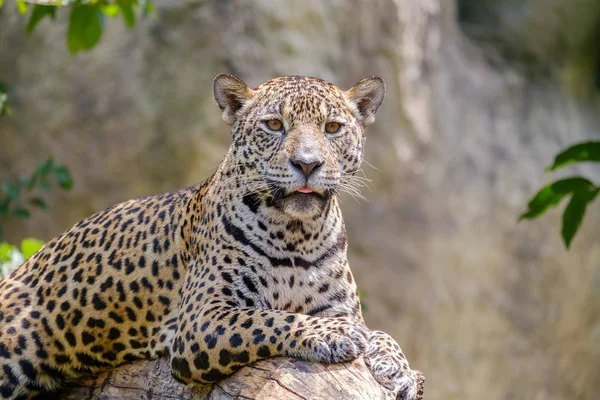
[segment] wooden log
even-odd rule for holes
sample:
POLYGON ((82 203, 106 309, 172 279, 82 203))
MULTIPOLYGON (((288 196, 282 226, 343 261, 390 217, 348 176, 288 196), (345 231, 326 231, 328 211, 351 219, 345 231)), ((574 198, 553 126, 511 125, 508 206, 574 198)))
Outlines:
POLYGON ((392 398, 391 392, 379 385, 375 380, 361 358, 350 363, 326 365, 288 358, 277 357, 268 359, 246 367, 224 380, 212 385, 189 387, 179 383, 171 376, 169 364, 166 359, 134 362, 92 378, 83 379, 72 385, 57 398, 68 400, 193 400, 218 400, 241 399, 267 400, 274 399, 298 400, 367 399, 372 400, 392 398))

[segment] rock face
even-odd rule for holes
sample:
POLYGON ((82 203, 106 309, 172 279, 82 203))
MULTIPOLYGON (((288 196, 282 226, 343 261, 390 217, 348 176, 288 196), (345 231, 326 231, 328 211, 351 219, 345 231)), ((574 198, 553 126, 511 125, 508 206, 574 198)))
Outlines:
MULTIPOLYGON (((253 86, 273 76, 295 74, 318 76, 347 88, 366 75, 380 75, 387 81, 388 95, 369 134, 366 173, 373 181, 368 203, 344 199, 353 268, 367 304, 366 319, 372 327, 386 330, 397 338, 414 366, 427 376, 426 398, 469 399, 592 399, 600 389, 600 339, 596 333, 600 322, 599 216, 597 204, 589 208, 582 230, 567 253, 559 240, 560 215, 557 211, 537 222, 515 223, 528 198, 550 177, 542 172, 557 151, 568 144, 599 136, 600 116, 596 80, 598 68, 598 5, 589 0, 566 0, 494 1, 408 0, 336 1, 300 0, 274 4, 270 1, 164 1, 157 2, 157 18, 141 21, 128 33, 120 20, 107 23, 102 41, 92 52, 69 56, 65 42, 67 13, 63 11, 55 22, 43 21, 31 38, 24 35, 25 20, 7 3, 0 11, 0 79, 14 85, 13 116, 0 119, 0 180, 28 171, 49 155, 70 166, 75 176, 74 191, 53 197, 50 214, 39 213, 25 223, 8 227, 13 241, 27 235, 49 239, 90 213, 131 197, 165 191, 202 180, 209 175, 229 143, 228 131, 212 98, 211 79, 219 72, 234 73, 253 86)), ((578 171, 600 182, 600 170, 588 166, 578 171)))

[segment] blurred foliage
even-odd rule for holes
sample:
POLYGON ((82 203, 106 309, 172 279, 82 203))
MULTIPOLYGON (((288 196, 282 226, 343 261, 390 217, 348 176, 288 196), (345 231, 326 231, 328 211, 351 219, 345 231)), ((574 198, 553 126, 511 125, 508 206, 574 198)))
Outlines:
POLYGON ((19 266, 44 246, 44 242, 40 240, 32 238, 27 238, 21 241, 20 247, 15 246, 5 242, 0 242, 0 278, 8 274, 19 266))
POLYGON ((73 184, 73 180, 69 169, 64 165, 60 164, 50 158, 44 162, 38 164, 35 171, 30 175, 21 175, 16 183, 2 183, 0 186, 0 238, 2 238, 4 233, 3 225, 9 220, 13 218, 29 218, 33 209, 47 209, 47 204, 42 195, 43 192, 50 192, 52 188, 51 181, 52 177, 61 189, 66 190, 70 190, 73 184))
MULTIPOLYGON (((100 40, 104 26, 104 17, 115 18, 121 16, 129 30, 136 24, 136 8, 142 16, 153 15, 154 11, 154 4, 149 0, 118 0, 114 1, 102 0, 38 0, 29 2, 21 1, 16 2, 19 12, 24 15, 31 10, 26 28, 27 35, 31 35, 39 23, 46 18, 54 19, 58 10, 68 6, 70 10, 69 23, 67 33, 67 46, 70 52, 74 54, 80 51, 92 49, 100 40)), ((2 100, 0 96, 0 112, 1 112, 2 100)), ((0 0, 0 7, 2 7, 2 0, 0 0)))
MULTIPOLYGON (((74 54, 82 50, 90 50, 100 41, 104 24, 104 17, 122 17, 128 29, 132 28, 136 21, 136 7, 140 7, 142 16, 153 15, 154 11, 153 3, 148 0, 119 0, 112 2, 105 0, 40 0, 36 1, 16 1, 17 8, 23 16, 31 10, 26 28, 27 35, 31 35, 42 20, 46 18, 54 19, 60 7, 70 6, 70 15, 67 33, 67 45, 70 52, 74 54)), ((67 167, 50 159, 38 164, 34 173, 30 175, 21 175, 16 183, 0 183, 0 238, 4 237, 4 224, 12 218, 30 218, 33 209, 47 209, 47 203, 41 193, 50 192, 52 188, 50 178, 54 178, 61 189, 70 190, 73 184, 71 173, 67 167)), ((22 241, 20 250, 7 243, 0 243, 0 277, 10 269, 19 265, 42 246, 43 242, 33 239, 26 239, 22 241)), ((0 116, 11 115, 9 89, 6 83, 0 81, 0 116)), ((5 4, 0 0, 0 8, 5 4)))
MULTIPOLYGON (((16 5, 20 13, 24 15, 30 11, 26 31, 27 35, 31 35, 39 24, 46 18, 54 19, 58 10, 64 7, 70 6, 70 14, 67 35, 67 44, 69 51, 73 54, 83 50, 90 50, 99 42, 103 29, 105 16, 113 18, 121 16, 129 30, 136 24, 136 8, 141 9, 142 16, 153 15, 154 11, 153 3, 149 0, 117 0, 113 2, 105 0, 38 0, 36 1, 16 1, 16 5)), ((4 234, 4 223, 13 218, 29 218, 33 209, 47 209, 47 203, 40 194, 51 190, 50 177, 54 177, 60 188, 67 190, 71 189, 73 182, 69 169, 64 165, 58 164, 51 158, 46 161, 37 165, 35 172, 31 176, 21 175, 17 183, 0 183, 0 239, 4 234)), ((7 84, 0 82, 0 116, 11 114, 9 90, 7 84)), ((0 0, 1 8, 4 0, 0 0)))
POLYGON ((5 83, 0 81, 0 116, 9 115, 11 114, 11 110, 9 102, 9 92, 8 85, 5 83))
POLYGON ((360 301, 361 309, 362 312, 366 312, 368 308, 365 301, 365 296, 364 292, 360 291, 358 291, 358 296, 360 301))
MULTIPOLYGON (((588 204, 594 200, 600 191, 600 187, 585 178, 578 176, 559 180, 545 186, 529 201, 527 211, 520 216, 519 220, 536 218, 542 215, 549 209, 559 204, 564 197, 572 196, 563 213, 562 224, 562 235, 566 248, 568 249, 574 236, 579 228, 585 214, 588 204)), ((600 162, 600 142, 591 141, 574 145, 561 152, 556 156, 553 164, 546 171, 554 171, 560 168, 579 162, 600 162)))

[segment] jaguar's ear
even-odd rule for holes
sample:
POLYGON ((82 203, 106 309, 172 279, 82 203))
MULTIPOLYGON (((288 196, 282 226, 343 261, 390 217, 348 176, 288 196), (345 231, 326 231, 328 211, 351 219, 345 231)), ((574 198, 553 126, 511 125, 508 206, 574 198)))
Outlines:
POLYGON ((233 124, 236 118, 236 114, 244 105, 247 101, 253 97, 254 91, 248 87, 245 83, 233 75, 224 74, 220 74, 214 79, 213 86, 213 90, 215 99, 223 112, 222 115, 223 120, 229 124, 233 124))
POLYGON ((375 114, 378 108, 383 102, 385 95, 385 84, 382 78, 376 77, 368 77, 361 80, 349 90, 344 93, 350 104, 356 107, 355 114, 361 123, 365 126, 372 124, 375 119, 375 114))

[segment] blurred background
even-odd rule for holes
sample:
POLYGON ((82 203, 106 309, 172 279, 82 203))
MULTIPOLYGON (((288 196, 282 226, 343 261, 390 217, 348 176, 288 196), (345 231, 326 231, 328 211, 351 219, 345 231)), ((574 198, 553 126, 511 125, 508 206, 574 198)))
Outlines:
MULTIPOLYGON (((212 79, 220 72, 234 73, 251 86, 280 75, 315 75, 347 89, 364 76, 379 75, 387 82, 387 97, 368 133, 365 174, 373 180, 371 190, 363 190, 368 202, 342 198, 350 244, 350 260, 366 306, 365 317, 370 327, 387 331, 399 341, 413 367, 426 373, 426 399, 597 399, 600 392, 600 219, 599 204, 592 204, 568 252, 560 239, 562 213, 555 209, 539 220, 516 223, 528 201, 542 185, 575 172, 600 182, 600 168, 581 164, 559 173, 544 173, 556 153, 570 144, 600 138, 600 0, 316 0, 274 1, 157 0, 151 13, 128 29, 126 19, 106 19, 100 40, 91 50, 69 53, 69 10, 57 10, 55 20, 43 18, 30 36, 25 33, 29 18, 8 0, 0 10, 0 80, 8 86, 11 114, 0 117, 0 183, 16 181, 50 156, 72 174, 72 190, 53 189, 42 197, 47 211, 34 210, 28 218, 6 219, 4 240, 15 243, 28 236, 48 240, 94 212, 132 197, 168 191, 201 181, 211 174, 230 143, 230 133, 212 96, 212 79)), ((63 169, 62 182, 71 187, 63 169)))

